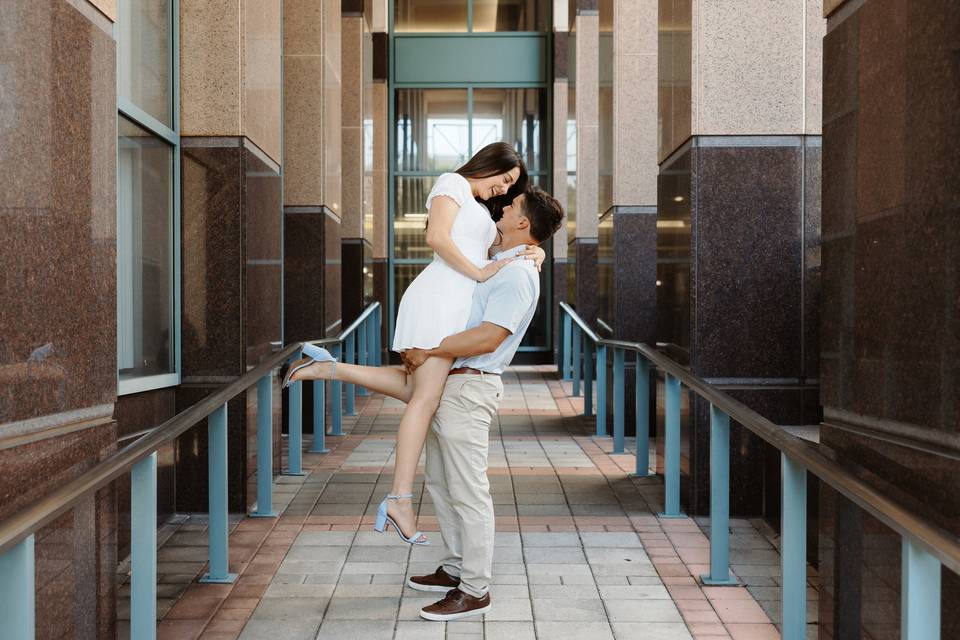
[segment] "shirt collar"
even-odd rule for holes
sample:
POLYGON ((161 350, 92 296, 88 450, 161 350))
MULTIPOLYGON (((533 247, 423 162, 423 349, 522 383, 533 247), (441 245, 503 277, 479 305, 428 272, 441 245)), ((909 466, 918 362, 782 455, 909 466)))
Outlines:
POLYGON ((506 258, 513 257, 517 255, 523 251, 527 249, 527 245, 522 244, 517 246, 510 249, 505 250, 498 253, 493 256, 493 260, 500 260, 506 258))

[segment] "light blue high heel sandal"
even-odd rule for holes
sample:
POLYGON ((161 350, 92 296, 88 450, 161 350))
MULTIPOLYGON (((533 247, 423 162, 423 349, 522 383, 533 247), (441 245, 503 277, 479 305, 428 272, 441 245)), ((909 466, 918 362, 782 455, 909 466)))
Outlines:
POLYGON ((387 505, 389 500, 394 499, 399 499, 412 498, 413 494, 403 494, 401 495, 389 495, 379 504, 375 526, 375 530, 381 533, 385 531, 386 525, 389 522, 397 532, 401 539, 410 544, 421 546, 427 546, 430 544, 429 540, 420 541, 419 539, 423 534, 419 531, 414 532, 409 538, 405 536, 399 526, 387 512, 387 505))
POLYGON ((330 362, 334 363, 331 377, 335 377, 337 359, 326 349, 309 343, 305 343, 302 348, 302 352, 306 359, 305 361, 295 366, 289 366, 283 376, 282 388, 288 387, 291 383, 291 378, 293 374, 300 370, 310 366, 316 362, 330 362))

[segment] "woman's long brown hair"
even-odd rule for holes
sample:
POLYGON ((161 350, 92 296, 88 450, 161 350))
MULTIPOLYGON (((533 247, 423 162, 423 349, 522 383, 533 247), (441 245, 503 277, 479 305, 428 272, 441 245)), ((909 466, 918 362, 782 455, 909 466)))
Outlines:
POLYGON ((476 199, 487 207, 492 217, 496 221, 502 217, 502 210, 507 205, 518 195, 526 189, 529 179, 525 165, 519 153, 509 144, 505 142, 496 142, 485 146, 479 151, 465 164, 455 172, 466 178, 480 179, 507 173, 513 169, 519 167, 520 173, 517 179, 510 187, 506 194, 485 200, 478 198, 476 199))

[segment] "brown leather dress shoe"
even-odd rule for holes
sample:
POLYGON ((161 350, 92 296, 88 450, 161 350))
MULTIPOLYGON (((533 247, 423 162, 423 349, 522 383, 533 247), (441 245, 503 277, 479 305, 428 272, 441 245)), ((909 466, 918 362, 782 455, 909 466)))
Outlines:
POLYGON ((456 588, 449 591, 443 599, 420 610, 420 614, 422 618, 433 621, 449 621, 483 614, 491 610, 491 600, 488 593, 481 598, 472 597, 456 588))
POLYGON ((407 581, 407 585, 412 588, 420 591, 439 592, 447 593, 446 592, 459 586, 459 578, 452 576, 445 572, 441 565, 433 574, 422 576, 411 576, 407 581))

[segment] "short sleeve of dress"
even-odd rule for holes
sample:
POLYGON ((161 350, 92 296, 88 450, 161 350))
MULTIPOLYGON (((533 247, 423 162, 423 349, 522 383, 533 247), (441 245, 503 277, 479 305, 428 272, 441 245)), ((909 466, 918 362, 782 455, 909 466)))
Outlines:
POLYGON ((455 173, 446 173, 438 177, 426 201, 426 207, 428 212, 434 198, 440 196, 446 196, 452 198, 461 208, 464 204, 467 190, 469 186, 465 178, 455 173))

